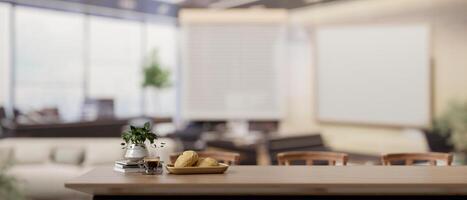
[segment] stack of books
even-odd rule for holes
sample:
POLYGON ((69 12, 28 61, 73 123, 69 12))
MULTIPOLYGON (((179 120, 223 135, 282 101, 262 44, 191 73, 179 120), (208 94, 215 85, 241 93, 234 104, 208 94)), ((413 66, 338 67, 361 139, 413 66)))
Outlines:
POLYGON ((140 168, 140 166, 135 162, 127 160, 118 160, 120 161, 116 161, 114 166, 114 170, 119 172, 128 173, 140 172, 144 172, 144 169, 140 168))

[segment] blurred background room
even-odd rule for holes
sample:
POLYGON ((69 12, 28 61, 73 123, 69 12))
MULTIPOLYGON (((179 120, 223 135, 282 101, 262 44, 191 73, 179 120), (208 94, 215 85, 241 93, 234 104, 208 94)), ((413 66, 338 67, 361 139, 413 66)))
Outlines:
POLYGON ((15 178, 19 186, 17 195, 35 199, 60 199, 81 198, 82 195, 63 188, 64 181, 82 174, 97 165, 111 164, 122 156, 120 135, 130 125, 141 126, 148 120, 166 147, 151 153, 166 161, 170 153, 186 150, 220 150, 240 153, 240 165, 277 165, 276 154, 280 152, 308 150, 345 152, 349 155, 349 165, 381 164, 380 155, 388 153, 411 152, 439 152, 454 153, 454 165, 464 165, 467 159, 467 0, 179 0, 0 0, 0 164, 8 165, 5 173, 15 178))

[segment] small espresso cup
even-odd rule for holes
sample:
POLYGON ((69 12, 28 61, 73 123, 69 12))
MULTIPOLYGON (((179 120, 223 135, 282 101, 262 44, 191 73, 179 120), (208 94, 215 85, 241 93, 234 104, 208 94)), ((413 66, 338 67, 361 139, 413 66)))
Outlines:
POLYGON ((145 157, 142 162, 141 167, 145 169, 145 174, 150 175, 162 174, 162 162, 159 157, 145 157))

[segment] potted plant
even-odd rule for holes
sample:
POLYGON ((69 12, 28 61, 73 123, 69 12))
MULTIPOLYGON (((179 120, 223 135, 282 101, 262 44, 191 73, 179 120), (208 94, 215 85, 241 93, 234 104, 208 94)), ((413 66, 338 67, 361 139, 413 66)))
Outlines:
POLYGON ((467 153, 467 102, 451 101, 446 110, 437 118, 435 120, 433 124, 433 131, 443 136, 447 136, 451 144, 453 145, 456 152, 463 156, 463 162, 467 161, 466 157, 467 153))
POLYGON ((0 197, 1 199, 10 200, 19 200, 24 199, 24 197, 17 185, 17 179, 7 174, 6 172, 10 164, 11 163, 0 163, 0 197))
MULTIPOLYGON (((157 101, 157 90, 163 89, 171 86, 170 79, 170 70, 162 68, 157 57, 157 50, 153 50, 149 57, 146 61, 143 72, 144 80, 142 85, 145 92, 142 94, 146 96, 148 92, 151 92, 151 98, 157 101), (151 88, 153 90, 147 90, 151 88)), ((146 110, 146 103, 145 96, 143 96, 142 110, 146 110)))
POLYGON ((146 148, 145 141, 149 141, 150 144, 155 146, 153 142, 157 139, 157 135, 151 131, 151 127, 149 122, 146 122, 143 127, 139 127, 131 126, 129 130, 122 133, 122 138, 125 142, 120 144, 126 149, 125 158, 132 161, 138 161, 142 159, 148 155, 148 152, 146 148))

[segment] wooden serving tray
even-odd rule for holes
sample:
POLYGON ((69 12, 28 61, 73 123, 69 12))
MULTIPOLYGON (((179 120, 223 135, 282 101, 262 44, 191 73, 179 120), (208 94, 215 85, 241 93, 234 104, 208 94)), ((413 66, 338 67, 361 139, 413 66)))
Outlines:
POLYGON ((228 166, 227 164, 219 163, 219 166, 207 167, 181 167, 177 168, 172 165, 174 164, 170 164, 166 165, 166 169, 172 174, 221 174, 225 172, 228 168, 228 166))

